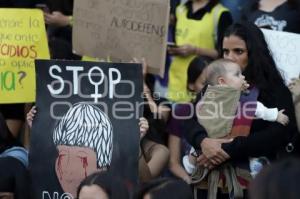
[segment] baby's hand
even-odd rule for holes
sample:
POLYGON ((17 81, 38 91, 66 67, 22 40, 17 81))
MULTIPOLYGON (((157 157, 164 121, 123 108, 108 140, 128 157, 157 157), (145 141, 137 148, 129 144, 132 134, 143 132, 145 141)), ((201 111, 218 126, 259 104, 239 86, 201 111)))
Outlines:
POLYGON ((285 126, 289 123, 289 119, 288 116, 283 113, 285 110, 283 109, 279 111, 278 114, 276 121, 281 124, 285 126))
POLYGON ((250 85, 246 82, 248 81, 244 80, 241 90, 242 91, 246 91, 249 87, 250 85))

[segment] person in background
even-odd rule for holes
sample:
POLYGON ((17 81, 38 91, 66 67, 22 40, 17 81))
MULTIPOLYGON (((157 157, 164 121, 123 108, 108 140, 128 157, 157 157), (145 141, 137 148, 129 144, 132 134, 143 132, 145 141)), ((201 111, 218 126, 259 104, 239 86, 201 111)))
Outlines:
POLYGON ((216 48, 218 42, 218 38, 221 38, 224 31, 232 22, 232 18, 230 12, 220 4, 218 0, 190 0, 185 3, 179 5, 176 9, 176 20, 175 41, 175 45, 168 47, 168 52, 174 56, 169 70, 168 95, 168 99, 173 102, 189 102, 192 98, 186 90, 187 74, 187 69, 189 64, 195 56, 207 56, 212 58, 216 58, 218 54, 216 48))
MULTIPOLYGON (((146 81, 147 67, 146 61, 142 60, 143 71, 144 81, 144 89, 143 93, 144 97, 144 111, 143 116, 149 123, 149 129, 147 129, 147 133, 142 133, 140 140, 139 163, 139 176, 141 182, 146 182, 161 175, 168 162, 169 158, 169 149, 165 146, 166 142, 166 124, 170 110, 166 105, 169 103, 165 102, 167 103, 162 102, 162 104, 155 101, 146 81)), ((134 60, 137 62, 139 60, 134 60)))
POLYGON ((283 31, 295 33, 300 34, 300 26, 298 25, 300 22, 300 3, 296 0, 252 0, 243 8, 243 12, 242 19, 256 24, 258 27, 267 28, 278 31, 283 31))
MULTIPOLYGON (((161 77, 157 75, 155 76, 154 89, 153 89, 155 93, 159 94, 159 97, 162 98, 166 98, 166 96, 168 85, 168 78, 170 65, 172 61, 172 58, 167 51, 166 57, 165 68, 164 76, 162 77, 161 77)), ((174 43, 175 39, 175 30, 176 20, 175 13, 176 7, 180 4, 180 0, 170 0, 170 14, 169 19, 168 34, 167 41, 173 43, 174 43)))
MULTIPOLYGON (((172 114, 169 122, 167 127, 169 133, 168 146, 170 153, 169 168, 172 174, 184 180, 189 184, 191 181, 191 179, 187 172, 184 169, 181 160, 184 154, 188 154, 191 146, 187 143, 184 137, 183 121, 185 117, 189 117, 193 108, 193 102, 188 103, 184 103, 177 105, 175 110, 172 114)), ((189 65, 187 72, 187 89, 194 95, 200 92, 204 88, 206 79, 205 70, 206 67, 211 60, 210 58, 206 57, 195 57, 189 65)))
POLYGON ((279 161, 263 169, 261 173, 254 179, 250 185, 249 192, 249 199, 280 199, 284 198, 293 199, 298 199, 300 195, 299 182, 300 184, 300 160, 295 158, 289 158, 279 161))
POLYGON ((81 58, 80 56, 73 54, 72 49, 72 31, 73 19, 72 14, 73 16, 73 0, 46 0, 45 2, 47 7, 43 9, 44 13, 45 22, 47 25, 47 29, 51 58, 54 59, 80 60, 81 58))
POLYGON ((231 13, 234 21, 237 22, 241 19, 242 11, 242 7, 243 9, 244 5, 250 1, 254 1, 252 0, 246 0, 248 1, 242 0, 220 0, 221 3, 230 10, 231 13))
POLYGON ((78 187, 77 190, 77 199, 129 199, 129 193, 126 186, 125 187, 125 183, 120 180, 120 179, 113 175, 108 172, 97 172, 88 176, 84 179, 82 181, 78 187))
POLYGON ((27 168, 28 166, 28 152, 22 146, 18 141, 10 132, 8 128, 4 118, 0 112, 0 173, 0 196, 12 197, 16 199, 29 199, 29 176, 27 168))
POLYGON ((134 194, 133 199, 164 199, 168 198, 177 199, 192 199, 193 197, 191 189, 188 184, 181 180, 178 180, 170 178, 162 178, 160 179, 156 179, 147 183, 140 185, 137 190, 134 194))

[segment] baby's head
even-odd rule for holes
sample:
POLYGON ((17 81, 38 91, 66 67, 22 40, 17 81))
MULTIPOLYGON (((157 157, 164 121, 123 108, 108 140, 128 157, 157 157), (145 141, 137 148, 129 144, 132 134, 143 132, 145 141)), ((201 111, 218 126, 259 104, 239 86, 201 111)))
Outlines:
POLYGON ((245 77, 242 75, 240 66, 237 64, 229 60, 225 59, 219 59, 215 61, 214 61, 208 65, 206 73, 207 75, 207 83, 212 86, 217 85, 223 85, 231 87, 239 90, 242 89, 243 85, 245 82, 245 77))
POLYGON ((195 57, 190 63, 188 67, 187 76, 187 87, 188 91, 196 93, 199 93, 204 87, 206 82, 206 78, 205 69, 212 60, 211 58, 204 56, 195 57))

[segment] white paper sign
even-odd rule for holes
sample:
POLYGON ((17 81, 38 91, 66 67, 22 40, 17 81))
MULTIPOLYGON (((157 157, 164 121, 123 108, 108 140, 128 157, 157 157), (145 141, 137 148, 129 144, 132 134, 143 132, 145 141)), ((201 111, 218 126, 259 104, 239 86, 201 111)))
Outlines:
POLYGON ((277 31, 265 29, 262 29, 274 59, 278 68, 282 74, 285 81, 288 84, 292 78, 296 78, 299 77, 300 71, 300 34, 296 34, 292 33, 277 31))

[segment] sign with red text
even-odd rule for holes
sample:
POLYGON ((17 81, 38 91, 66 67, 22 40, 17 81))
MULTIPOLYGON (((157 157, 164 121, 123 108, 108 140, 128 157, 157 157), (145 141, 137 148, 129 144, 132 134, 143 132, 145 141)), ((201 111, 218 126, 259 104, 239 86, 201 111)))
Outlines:
POLYGON ((33 121, 31 136, 29 159, 29 166, 31 183, 33 190, 31 199, 75 199, 77 188, 82 180, 96 171, 109 172, 115 176, 119 176, 126 184, 129 189, 137 185, 138 176, 139 130, 139 119, 143 113, 144 102, 142 98, 143 83, 142 68, 141 64, 126 63, 116 63, 48 60, 36 60, 37 88, 36 108, 37 112, 33 121))
POLYGON ((35 101, 35 74, 34 59, 38 58, 43 59, 50 59, 47 40, 44 20, 42 11, 35 9, 0 9, 0 97, 0 103, 10 103, 31 102, 35 101))
POLYGON ((270 30, 266 29, 262 29, 262 30, 267 41, 272 54, 277 66, 284 78, 286 83, 288 84, 292 78, 298 78, 300 74, 300 48, 299 50, 300 42, 300 34, 270 30))
POLYGON ((145 58, 148 65, 147 69, 149 73, 163 75, 164 71, 169 14, 169 0, 92 0, 75 0, 73 15, 74 19, 73 30, 73 46, 74 50, 77 54, 89 56, 102 59, 109 57, 114 62, 128 62, 133 60, 133 58, 145 58))

